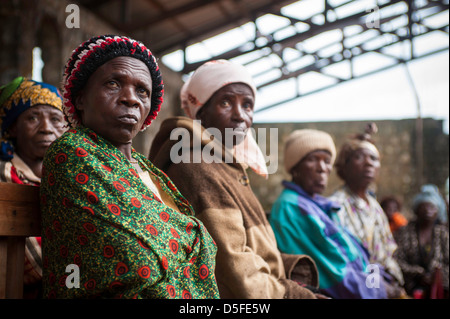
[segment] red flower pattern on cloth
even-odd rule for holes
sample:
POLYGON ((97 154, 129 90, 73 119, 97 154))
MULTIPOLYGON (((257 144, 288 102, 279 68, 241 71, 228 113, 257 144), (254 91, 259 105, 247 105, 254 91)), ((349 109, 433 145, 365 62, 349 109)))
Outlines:
POLYGON ((214 272, 216 247, 200 221, 194 218, 192 208, 168 178, 143 156, 133 151, 133 157, 137 159, 144 170, 148 170, 160 177, 162 190, 172 193, 180 212, 175 211, 165 205, 141 182, 137 173, 120 152, 91 131, 81 126, 66 133, 52 144, 44 161, 45 172, 41 189, 41 206, 43 213, 44 296, 48 298, 72 298, 74 293, 79 297, 136 298, 219 298, 214 272), (80 289, 68 289, 65 285, 65 268, 70 262, 80 266, 80 289))

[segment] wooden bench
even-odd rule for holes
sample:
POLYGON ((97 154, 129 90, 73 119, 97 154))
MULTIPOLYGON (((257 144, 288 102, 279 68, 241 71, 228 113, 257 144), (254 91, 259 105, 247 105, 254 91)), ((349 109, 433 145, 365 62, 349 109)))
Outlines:
POLYGON ((41 236, 41 217, 39 206, 39 187, 0 182, 0 299, 19 299, 23 297, 23 281, 24 267, 25 237, 41 236))

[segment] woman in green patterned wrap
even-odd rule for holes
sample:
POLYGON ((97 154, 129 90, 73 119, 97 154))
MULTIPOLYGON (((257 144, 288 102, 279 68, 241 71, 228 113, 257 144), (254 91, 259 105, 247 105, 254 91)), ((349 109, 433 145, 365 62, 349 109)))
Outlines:
POLYGON ((151 52, 139 42, 125 37, 101 36, 90 39, 77 48, 67 63, 63 83, 64 112, 72 128, 51 145, 45 157, 41 190, 41 208, 43 216, 44 297, 53 298, 219 298, 214 274, 216 246, 203 224, 193 216, 193 209, 165 174, 132 148, 131 142, 138 132, 146 128, 156 116, 162 102, 163 88, 160 71, 151 52))

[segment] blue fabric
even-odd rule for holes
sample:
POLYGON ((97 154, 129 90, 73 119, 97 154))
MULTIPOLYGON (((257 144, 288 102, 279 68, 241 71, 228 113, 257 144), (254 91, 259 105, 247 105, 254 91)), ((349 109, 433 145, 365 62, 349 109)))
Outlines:
POLYGON ((273 206, 269 220, 275 234, 280 251, 292 254, 307 254, 315 260, 319 273, 320 289, 326 294, 334 298, 357 299, 385 299, 387 295, 382 282, 378 288, 369 288, 366 284, 366 279, 368 275, 367 269, 369 257, 367 252, 353 235, 338 224, 338 220, 335 213, 340 209, 339 205, 319 195, 312 197, 303 191, 301 187, 293 183, 284 181, 283 184, 285 188, 273 206))

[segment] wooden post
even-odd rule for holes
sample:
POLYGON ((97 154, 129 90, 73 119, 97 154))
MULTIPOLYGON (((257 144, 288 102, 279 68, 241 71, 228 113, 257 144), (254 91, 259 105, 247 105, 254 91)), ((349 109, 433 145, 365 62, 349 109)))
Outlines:
POLYGON ((0 299, 8 298, 17 299, 23 297, 23 289, 25 242, 26 237, 41 236, 41 217, 39 203, 40 198, 39 193, 39 187, 0 182, 0 299))

